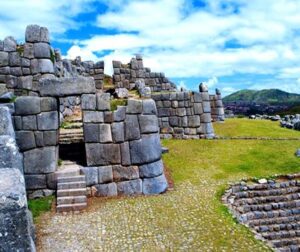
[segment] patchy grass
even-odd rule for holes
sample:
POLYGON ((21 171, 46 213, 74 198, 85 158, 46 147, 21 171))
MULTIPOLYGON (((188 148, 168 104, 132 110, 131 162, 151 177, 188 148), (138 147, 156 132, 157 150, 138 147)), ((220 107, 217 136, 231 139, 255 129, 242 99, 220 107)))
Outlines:
POLYGON ((43 213, 51 210, 52 203, 55 197, 53 196, 44 197, 44 198, 29 200, 28 202, 28 206, 30 210, 31 211, 35 222, 36 222, 37 218, 43 213))
POLYGON ((117 107, 120 106, 126 106, 127 104, 127 99, 114 99, 110 101, 111 105, 111 111, 113 111, 117 110, 117 107))
POLYGON ((254 137, 289 138, 300 138, 300 132, 293 130, 280 127, 279 122, 275 122, 267 120, 252 120, 244 118, 243 119, 239 118, 234 118, 230 119, 226 119, 226 123, 214 123, 215 132, 218 136, 229 137, 238 137, 236 136, 245 137, 250 136, 254 137))

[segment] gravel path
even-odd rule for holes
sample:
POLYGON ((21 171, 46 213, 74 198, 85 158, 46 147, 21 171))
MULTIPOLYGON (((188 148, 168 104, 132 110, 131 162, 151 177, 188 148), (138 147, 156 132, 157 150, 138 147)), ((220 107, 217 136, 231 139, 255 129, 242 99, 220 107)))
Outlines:
POLYGON ((253 235, 244 227, 235 223, 233 219, 229 216, 215 196, 216 191, 221 187, 215 183, 208 186, 208 181, 201 181, 200 184, 194 185, 189 183, 179 184, 174 190, 158 196, 110 199, 109 200, 93 199, 87 211, 79 214, 60 215, 53 213, 47 213, 40 217, 37 227, 39 251, 118 251, 245 251, 270 251, 264 245, 254 240, 253 235))

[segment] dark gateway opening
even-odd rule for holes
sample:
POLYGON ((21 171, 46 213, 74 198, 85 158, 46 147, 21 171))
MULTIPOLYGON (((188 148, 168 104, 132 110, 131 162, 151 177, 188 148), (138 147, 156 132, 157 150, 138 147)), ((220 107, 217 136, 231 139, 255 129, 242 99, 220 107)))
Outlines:
POLYGON ((78 164, 82 166, 86 166, 85 146, 83 142, 82 143, 78 143, 62 144, 59 145, 59 158, 63 161, 70 161, 78 164))

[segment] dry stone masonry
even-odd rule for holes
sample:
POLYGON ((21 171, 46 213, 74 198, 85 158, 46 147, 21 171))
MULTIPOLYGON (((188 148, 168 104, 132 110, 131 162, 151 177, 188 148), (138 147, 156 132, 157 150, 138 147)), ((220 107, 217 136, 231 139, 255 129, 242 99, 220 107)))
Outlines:
POLYGON ((200 92, 177 92, 154 94, 151 96, 155 101, 158 111, 159 123, 160 131, 162 138, 168 138, 172 137, 180 139, 193 138, 193 139, 206 138, 214 138, 214 132, 212 123, 210 98, 206 86, 202 83, 200 86, 200 92))
POLYGON ((56 99, 52 97, 35 97, 23 96, 16 99, 15 105, 14 122, 17 142, 20 149, 24 156, 23 164, 27 190, 47 189, 47 174, 50 174, 56 171, 58 156, 58 132, 59 122, 56 99))
POLYGON ((37 96, 37 87, 39 79, 46 76, 49 77, 54 77, 54 68, 53 51, 49 43, 49 33, 47 28, 35 25, 27 26, 25 37, 25 44, 21 45, 17 45, 17 44, 13 37, 8 37, 1 41, 0 42, 0 95, 6 91, 12 91, 16 95, 26 95, 37 96))
POLYGON ((93 77, 95 81, 95 85, 98 90, 103 89, 104 71, 104 61, 99 61, 95 63, 92 61, 82 61, 80 56, 76 57, 76 59, 72 61, 67 59, 61 59, 61 55, 59 50, 56 50, 55 53, 56 64, 55 62, 56 76, 59 77, 75 77, 80 76, 93 77))
POLYGON ((216 89, 216 93, 215 95, 211 95, 209 96, 210 100, 211 108, 211 116, 213 121, 223 121, 225 120, 225 116, 224 107, 223 105, 221 93, 219 89, 216 89))
POLYGON ((84 168, 83 171, 87 178, 87 185, 96 187, 96 195, 101 196, 131 195, 136 194, 156 194, 164 192, 167 188, 167 182, 164 173, 163 164, 161 158, 161 149, 156 107, 154 101, 150 99, 142 100, 128 99, 128 106, 118 106, 117 111, 110 111, 110 96, 107 92, 106 94, 88 95, 82 95, 82 102, 84 131, 86 150, 86 155, 88 167, 84 168))
POLYGON ((122 88, 133 89, 137 80, 144 80, 145 84, 150 87, 152 92, 160 92, 164 90, 171 91, 176 91, 176 85, 166 78, 164 73, 160 73, 152 72, 150 68, 144 68, 143 60, 140 54, 135 57, 131 59, 130 63, 126 64, 123 64, 119 61, 113 61, 113 68, 114 72, 113 77, 113 81, 116 88, 122 88))
POLYGON ((299 223, 300 219, 300 183, 298 175, 293 175, 282 178, 279 178, 278 181, 274 180, 269 180, 263 179, 259 181, 261 183, 247 183, 243 182, 233 186, 228 190, 223 199, 225 203, 230 209, 238 221, 246 225, 255 233, 257 238, 266 242, 277 251, 286 252, 295 251, 299 251, 300 247, 300 227, 299 223))

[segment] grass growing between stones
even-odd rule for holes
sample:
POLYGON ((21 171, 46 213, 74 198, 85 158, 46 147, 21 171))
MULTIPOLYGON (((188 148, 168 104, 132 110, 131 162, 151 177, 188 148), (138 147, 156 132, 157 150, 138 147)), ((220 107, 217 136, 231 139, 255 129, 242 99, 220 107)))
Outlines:
POLYGON ((44 197, 44 198, 28 200, 28 206, 30 210, 31 211, 35 222, 36 222, 37 218, 38 217, 43 213, 51 210, 52 203, 54 199, 54 196, 53 196, 44 197))
POLYGON ((117 107, 120 106, 126 106, 127 104, 127 99, 114 99, 110 101, 111 107, 111 111, 113 111, 117 110, 117 107))
MULTIPOLYGON (((181 251, 271 251, 263 243, 255 239, 252 233, 245 227, 237 223, 226 207, 222 205, 220 198, 230 183, 244 178, 257 177, 268 177, 273 175, 300 172, 300 160, 294 156, 295 149, 300 146, 300 141, 252 140, 164 140, 163 145, 169 148, 169 153, 164 155, 164 163, 169 169, 174 180, 174 190, 162 195, 145 197, 120 198, 107 200, 103 199, 94 199, 87 212, 77 215, 52 215, 48 213, 41 216, 37 227, 39 251, 181 251)), ((265 121, 254 121, 253 127, 257 132, 265 128, 265 121)), ((286 130, 288 136, 294 132, 286 130)), ((237 123, 244 124, 245 120, 241 120, 237 123)), ((264 137, 264 131, 259 135, 264 137)), ((237 128, 235 133, 240 134, 237 128)))
POLYGON ((279 121, 275 122, 267 120, 252 120, 245 118, 235 118, 231 119, 226 119, 226 123, 214 123, 214 127, 216 135, 224 137, 260 137, 281 138, 300 138, 300 132, 293 130, 280 127, 279 121))

